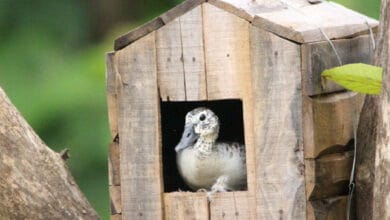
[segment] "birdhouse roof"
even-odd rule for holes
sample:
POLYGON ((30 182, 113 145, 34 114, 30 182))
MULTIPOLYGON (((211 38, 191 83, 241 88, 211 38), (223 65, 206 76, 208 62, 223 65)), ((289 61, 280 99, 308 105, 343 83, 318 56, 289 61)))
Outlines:
POLYGON ((298 43, 304 43, 327 40, 325 38, 336 39, 350 37, 362 34, 366 32, 371 28, 377 28, 378 24, 377 20, 373 19, 335 3, 325 1, 317 3, 311 3, 307 0, 222 0, 187 0, 177 6, 147 23, 123 35, 116 39, 114 49, 119 50, 148 34, 158 29, 194 8, 206 2, 246 20, 256 26, 270 32, 282 37, 298 43))

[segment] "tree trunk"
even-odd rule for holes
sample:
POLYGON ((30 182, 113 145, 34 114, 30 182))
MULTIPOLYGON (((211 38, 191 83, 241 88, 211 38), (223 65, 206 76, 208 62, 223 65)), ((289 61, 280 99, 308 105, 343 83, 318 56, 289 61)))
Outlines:
POLYGON ((390 129, 390 66, 389 58, 390 50, 389 43, 390 45, 390 7, 389 0, 382 0, 380 26, 377 41, 377 47, 375 59, 375 64, 379 66, 383 67, 383 75, 382 92, 379 97, 368 96, 362 111, 361 119, 358 130, 358 147, 357 180, 356 196, 357 215, 359 219, 390 219, 390 181, 390 140, 388 132, 390 129))
POLYGON ((8 99, 4 92, 0 87, 0 169, 1 173, 0 184, 0 219, 99 219, 98 215, 80 191, 69 171, 64 161, 59 154, 49 149, 35 133, 8 99))

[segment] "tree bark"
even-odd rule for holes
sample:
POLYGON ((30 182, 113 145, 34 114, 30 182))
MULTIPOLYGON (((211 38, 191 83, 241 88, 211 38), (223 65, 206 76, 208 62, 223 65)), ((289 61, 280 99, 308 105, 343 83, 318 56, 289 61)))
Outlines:
POLYGON ((377 40, 377 47, 375 55, 375 64, 379 66, 383 67, 383 75, 382 92, 379 97, 367 96, 360 119, 358 131, 357 171, 356 180, 356 203, 358 219, 390 219, 390 181, 390 140, 388 132, 390 131, 390 64, 389 60, 390 48, 389 46, 390 42, 390 0, 382 0, 380 25, 377 40))
POLYGON ((0 169, 1 173, 0 184, 0 219, 99 219, 98 215, 78 188, 65 163, 59 154, 48 148, 36 134, 12 104, 0 87, 0 169))

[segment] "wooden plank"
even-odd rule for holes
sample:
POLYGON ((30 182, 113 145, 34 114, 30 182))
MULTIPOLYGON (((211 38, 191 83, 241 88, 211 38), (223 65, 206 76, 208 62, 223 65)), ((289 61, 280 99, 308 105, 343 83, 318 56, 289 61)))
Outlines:
POLYGON ((123 48, 137 40, 158 29, 165 25, 192 9, 206 1, 204 0, 186 0, 180 4, 163 14, 155 18, 149 22, 119 37, 115 41, 114 49, 119 50, 123 48))
POLYGON ((121 76, 121 89, 118 95, 119 105, 119 121, 121 181, 122 213, 124 219, 161 219, 163 215, 162 212, 162 183, 160 129, 159 100, 157 86, 156 54, 155 43, 155 31, 151 34, 117 52, 117 63, 118 71, 121 76))
POLYGON ((305 172, 306 190, 307 200, 313 200, 329 198, 337 196, 347 195, 350 176, 352 167, 353 157, 353 151, 348 151, 346 152, 324 155, 317 159, 305 159, 305 172))
POLYGON ((111 215, 120 214, 122 213, 121 194, 121 187, 119 186, 109 186, 110 200, 110 205, 111 215))
POLYGON ((172 220, 192 219, 201 220, 208 220, 209 216, 208 201, 205 193, 178 192, 174 192, 172 193, 164 193, 164 211, 165 218, 163 219, 172 220))
POLYGON ((348 142, 353 139, 353 122, 357 123, 360 111, 363 104, 364 96, 351 92, 345 92, 320 96, 314 98, 304 97, 303 108, 304 150, 305 154, 305 158, 316 158, 320 155, 335 152, 345 151, 347 147, 348 142))
MULTIPOLYGON (((345 90, 344 88, 332 82, 321 77, 322 71, 339 65, 337 58, 329 43, 326 41, 306 44, 302 44, 303 89, 305 95, 311 96, 345 90)), ((373 50, 370 38, 368 35, 364 35, 350 39, 346 39, 334 40, 332 41, 336 49, 339 54, 343 64, 354 63, 372 63, 373 55, 373 50)))
MULTIPOLYGON (((268 13, 280 10, 285 9, 286 5, 282 1, 266 0, 255 0, 257 1, 249 0, 208 0, 208 4, 209 3, 217 7, 235 15, 248 21, 252 22, 256 14, 264 13, 268 13)), ((301 7, 305 5, 309 5, 308 1, 304 0, 290 0, 289 2, 292 6, 297 7, 301 7)))
POLYGON ((120 147, 118 142, 112 142, 109 147, 108 170, 109 168, 109 185, 112 186, 117 186, 121 184, 120 181, 120 147))
POLYGON ((156 39, 157 61, 158 82, 159 92, 160 96, 163 101, 171 100, 178 101, 186 101, 185 89, 183 55, 180 25, 179 17, 168 24, 156 31, 156 39))
POLYGON ((159 17, 156 18, 141 26, 117 38, 114 43, 114 50, 118 50, 122 49, 137 40, 154 31, 163 26, 164 24, 163 20, 159 17))
POLYGON ((307 220, 341 220, 346 219, 347 200, 348 200, 347 196, 340 196, 342 197, 329 198, 331 199, 317 200, 311 201, 307 203, 308 212, 307 215, 307 220))
POLYGON ((302 43, 321 41, 325 41, 326 37, 321 32, 319 28, 323 30, 330 39, 347 38, 368 31, 367 21, 371 27, 375 28, 379 23, 375 20, 367 17, 335 3, 324 2, 319 4, 312 4, 298 8, 290 4, 286 5, 285 9, 272 12, 258 13, 253 20, 253 24, 258 27, 273 33, 284 38, 297 42, 302 43))
POLYGON ((301 79, 300 52, 300 46, 278 37, 252 25, 251 30, 251 60, 253 69, 254 127, 255 133, 254 138, 255 142, 256 172, 257 184, 256 193, 258 219, 304 219, 306 214, 303 155, 302 136, 302 122, 301 111, 302 96, 300 90, 301 79))
POLYGON ((115 215, 110 215, 110 220, 122 220, 122 215, 120 214, 113 214, 115 215))
POLYGON ((243 97, 246 89, 246 80, 250 79, 251 70, 250 65, 249 42, 249 22, 205 2, 203 5, 204 27, 205 54, 207 78, 207 96, 209 100, 220 99, 238 98, 243 97))
POLYGON ((203 25, 202 6, 198 6, 185 14, 183 16, 179 17, 181 34, 182 45, 183 55, 183 60, 185 77, 186 101, 192 101, 207 100, 206 76, 205 69, 203 34, 203 25))
POLYGON ((161 15, 160 16, 160 17, 163 21, 166 24, 181 16, 191 10, 202 4, 204 2, 206 2, 206 0, 187 0, 185 1, 168 11, 161 15))
POLYGON ((210 209, 210 219, 215 219, 238 220, 242 219, 243 220, 256 220, 256 210, 253 205, 255 202, 255 196, 247 192, 241 191, 235 191, 237 192, 232 192, 216 193, 211 196, 210 209))
POLYGON ((106 85, 107 97, 108 111, 108 115, 111 137, 113 140, 118 133, 118 110, 117 99, 116 78, 117 73, 115 70, 115 60, 114 62, 115 53, 107 53, 106 56, 106 85))

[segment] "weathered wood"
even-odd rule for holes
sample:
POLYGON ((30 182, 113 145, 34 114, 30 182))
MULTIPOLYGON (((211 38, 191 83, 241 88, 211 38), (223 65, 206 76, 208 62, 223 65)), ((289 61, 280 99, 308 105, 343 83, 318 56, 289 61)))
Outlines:
POLYGON ((209 219, 209 214, 208 201, 205 193, 176 192, 171 193, 164 193, 164 211, 165 219, 170 220, 194 219, 201 220, 205 220, 209 219))
POLYGON ((359 219, 373 219, 373 194, 375 154, 376 138, 377 129, 378 120, 377 122, 378 112, 378 96, 367 96, 361 112, 357 136, 358 137, 357 146, 356 171, 356 213, 359 219))
POLYGON ((315 159, 305 159, 305 172, 306 190, 307 200, 315 200, 329 198, 348 194, 348 186, 352 167, 353 157, 353 151, 347 151, 347 152, 324 155, 319 158, 315 159))
POLYGON ((235 192, 218 193, 211 195, 210 210, 210 219, 214 219, 241 220, 239 219, 246 220, 256 220, 256 210, 253 204, 256 202, 254 196, 247 192, 239 191, 235 192))
POLYGON ((120 185, 120 147, 118 142, 112 142, 109 147, 109 157, 108 161, 109 179, 109 185, 112 186, 116 186, 120 185))
POLYGON ((179 17, 206 1, 207 0, 188 0, 184 1, 180 4, 170 10, 166 12, 160 16, 161 18, 164 22, 166 24, 179 17))
POLYGON ((256 153, 256 171, 257 185, 256 189, 257 211, 257 219, 305 219, 306 212, 303 159, 301 106, 302 98, 300 91, 301 74, 300 57, 300 47, 292 42, 282 39, 259 28, 251 26, 251 61, 253 69, 254 129, 256 131, 254 137, 256 153))
POLYGON ((205 57, 204 53, 203 32, 203 25, 202 6, 198 6, 190 11, 179 18, 180 24, 182 45, 183 51, 183 58, 185 78, 186 100, 189 101, 196 101, 203 100, 207 99, 206 77, 205 68, 205 57))
POLYGON ((122 212, 121 195, 121 187, 119 186, 109 186, 110 200, 110 205, 111 215, 121 214, 122 212))
POLYGON ((341 220, 346 219, 347 200, 348 200, 347 196, 342 196, 340 197, 336 197, 328 199, 309 201, 307 203, 307 220, 341 220))
POLYGON ((111 137, 112 141, 118 133, 118 114, 117 97, 117 93, 116 76, 117 74, 115 70, 114 58, 115 54, 113 53, 107 53, 106 56, 106 91, 107 95, 108 113, 109 124, 110 128, 111 137))
POLYGON ((165 25, 164 24, 163 20, 159 17, 156 18, 141 26, 121 36, 115 40, 114 46, 114 50, 119 50, 123 48, 137 40, 156 30, 161 27, 165 25))
POLYGON ((270 12, 261 13, 257 14, 253 20, 253 24, 258 27, 287 39, 297 42, 302 43, 321 41, 325 41, 326 37, 321 32, 319 28, 323 30, 330 39, 345 38, 357 35, 368 31, 367 21, 371 27, 375 28, 378 24, 377 21, 360 14, 335 3, 331 3, 324 1, 323 3, 304 6, 299 8, 288 6, 281 10, 270 12))
POLYGON ((206 81, 203 40, 202 23, 202 10, 200 6, 179 17, 157 31, 156 39, 157 57, 158 80, 159 86, 160 96, 163 101, 174 101, 197 100, 206 99, 206 81))
POLYGON ((110 215, 110 220, 122 220, 122 215, 120 214, 113 214, 115 215, 110 215))
POLYGON ((64 161, 59 154, 48 148, 32 129, 12 104, 0 87, 0 168, 1 172, 0 185, 0 219, 99 219, 98 215, 81 192, 70 173, 64 161))
POLYGON ((203 5, 204 27, 205 57, 206 61, 207 83, 207 96, 209 100, 220 99, 238 98, 242 97, 247 85, 246 80, 250 79, 251 70, 250 65, 249 40, 249 22, 205 2, 203 5))
POLYGON ((379 98, 378 113, 378 118, 372 120, 377 120, 375 162, 373 201, 373 219, 390 219, 390 146, 390 140, 389 136, 390 126, 390 68, 390 0, 382 0, 381 11, 380 30, 378 36, 378 49, 376 52, 376 65, 383 67, 382 88, 382 92, 379 98))
POLYGON ((351 92, 344 92, 342 93, 338 93, 326 95, 322 95, 314 98, 311 98, 304 96, 303 109, 304 148, 305 158, 316 158, 320 155, 335 152, 345 151, 347 147, 348 142, 353 139, 353 123, 357 123, 359 114, 363 103, 364 96, 351 92))
MULTIPOLYGON (((332 82, 321 77, 321 73, 326 69, 338 66, 339 64, 337 57, 328 41, 323 41, 319 42, 304 44, 302 46, 302 62, 303 90, 304 94, 310 96, 345 90, 344 88, 332 82)), ((332 41, 340 57, 343 64, 354 63, 365 63, 369 64, 372 63, 373 57, 373 52, 372 43, 369 35, 364 35, 349 39, 332 40, 332 41)))
POLYGON ((120 154, 122 212, 123 219, 161 219, 163 215, 162 210, 162 175, 160 129, 159 101, 157 87, 156 53, 155 44, 155 31, 151 34, 130 45, 116 53, 118 71, 121 77, 121 82, 122 86, 118 95, 119 107, 119 120, 120 154))
POLYGON ((163 14, 155 18, 149 22, 121 36, 115 40, 114 49, 119 50, 139 39, 156 30, 192 9, 206 1, 204 0, 186 0, 180 4, 163 14))
POLYGON ((171 100, 178 101, 185 101, 186 97, 185 90, 184 69, 183 58, 184 60, 183 54, 181 34, 181 27, 179 17, 168 24, 156 31, 156 39, 157 61, 158 82, 159 92, 160 96, 163 101, 171 100))

